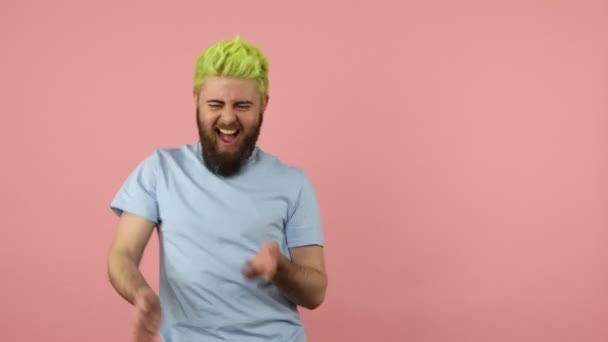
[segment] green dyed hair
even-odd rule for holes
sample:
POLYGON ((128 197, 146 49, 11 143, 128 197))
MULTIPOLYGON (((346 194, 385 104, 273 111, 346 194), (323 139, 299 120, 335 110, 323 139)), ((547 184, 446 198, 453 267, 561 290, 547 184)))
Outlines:
POLYGON ((195 68, 194 79, 194 90, 197 95, 200 91, 206 77, 211 76, 223 76, 255 80, 257 82, 259 91, 263 98, 267 97, 269 87, 268 74, 269 64, 267 58, 261 50, 238 36, 231 40, 222 40, 209 47, 202 52, 197 59, 195 68))

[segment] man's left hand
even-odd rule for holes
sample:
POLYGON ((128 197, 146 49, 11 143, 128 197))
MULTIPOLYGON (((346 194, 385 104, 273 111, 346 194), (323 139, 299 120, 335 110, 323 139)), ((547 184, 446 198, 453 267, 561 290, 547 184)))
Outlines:
POLYGON ((244 276, 251 279, 263 275, 266 281, 270 282, 274 277, 277 271, 277 267, 281 256, 279 244, 275 241, 271 241, 264 244, 254 258, 248 262, 242 272, 244 276))

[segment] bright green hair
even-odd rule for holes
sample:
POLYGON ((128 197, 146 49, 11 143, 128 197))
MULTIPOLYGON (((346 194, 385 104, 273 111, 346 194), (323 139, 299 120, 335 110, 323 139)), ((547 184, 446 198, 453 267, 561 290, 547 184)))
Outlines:
POLYGON ((202 52, 197 59, 195 68, 194 79, 194 91, 198 94, 206 77, 211 76, 223 76, 248 79, 252 79, 256 81, 260 92, 263 98, 268 95, 269 82, 268 81, 268 69, 269 64, 267 58, 260 49, 237 36, 237 37, 231 40, 222 40, 209 47, 202 52))

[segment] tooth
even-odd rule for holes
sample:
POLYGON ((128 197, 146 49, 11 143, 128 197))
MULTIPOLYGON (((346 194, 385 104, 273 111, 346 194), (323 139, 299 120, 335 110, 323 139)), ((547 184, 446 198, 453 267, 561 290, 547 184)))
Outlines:
POLYGON ((222 129, 221 128, 219 129, 222 134, 224 134, 231 135, 236 133, 236 130, 234 129, 232 130, 222 129))

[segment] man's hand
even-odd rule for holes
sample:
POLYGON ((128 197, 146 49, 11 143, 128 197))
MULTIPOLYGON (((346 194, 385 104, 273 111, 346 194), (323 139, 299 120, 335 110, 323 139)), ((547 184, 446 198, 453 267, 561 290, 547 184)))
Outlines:
POLYGON ((135 293, 135 316, 134 335, 133 342, 157 342, 161 340, 158 333, 160 327, 161 317, 161 309, 158 296, 149 288, 142 288, 135 293))
POLYGON ((324 301, 327 284, 327 278, 324 261, 323 250, 321 246, 314 245, 298 247, 290 249, 291 261, 281 253, 279 245, 276 241, 271 241, 264 244, 254 258, 249 261, 243 271, 244 276, 251 279, 263 275, 266 281, 271 282, 290 300, 298 305, 310 309, 315 309, 324 301))
POLYGON ((270 282, 276 274, 280 255, 280 248, 277 242, 271 241, 264 244, 254 258, 248 262, 243 271, 243 274, 248 278, 254 278, 263 275, 266 281, 270 282))

